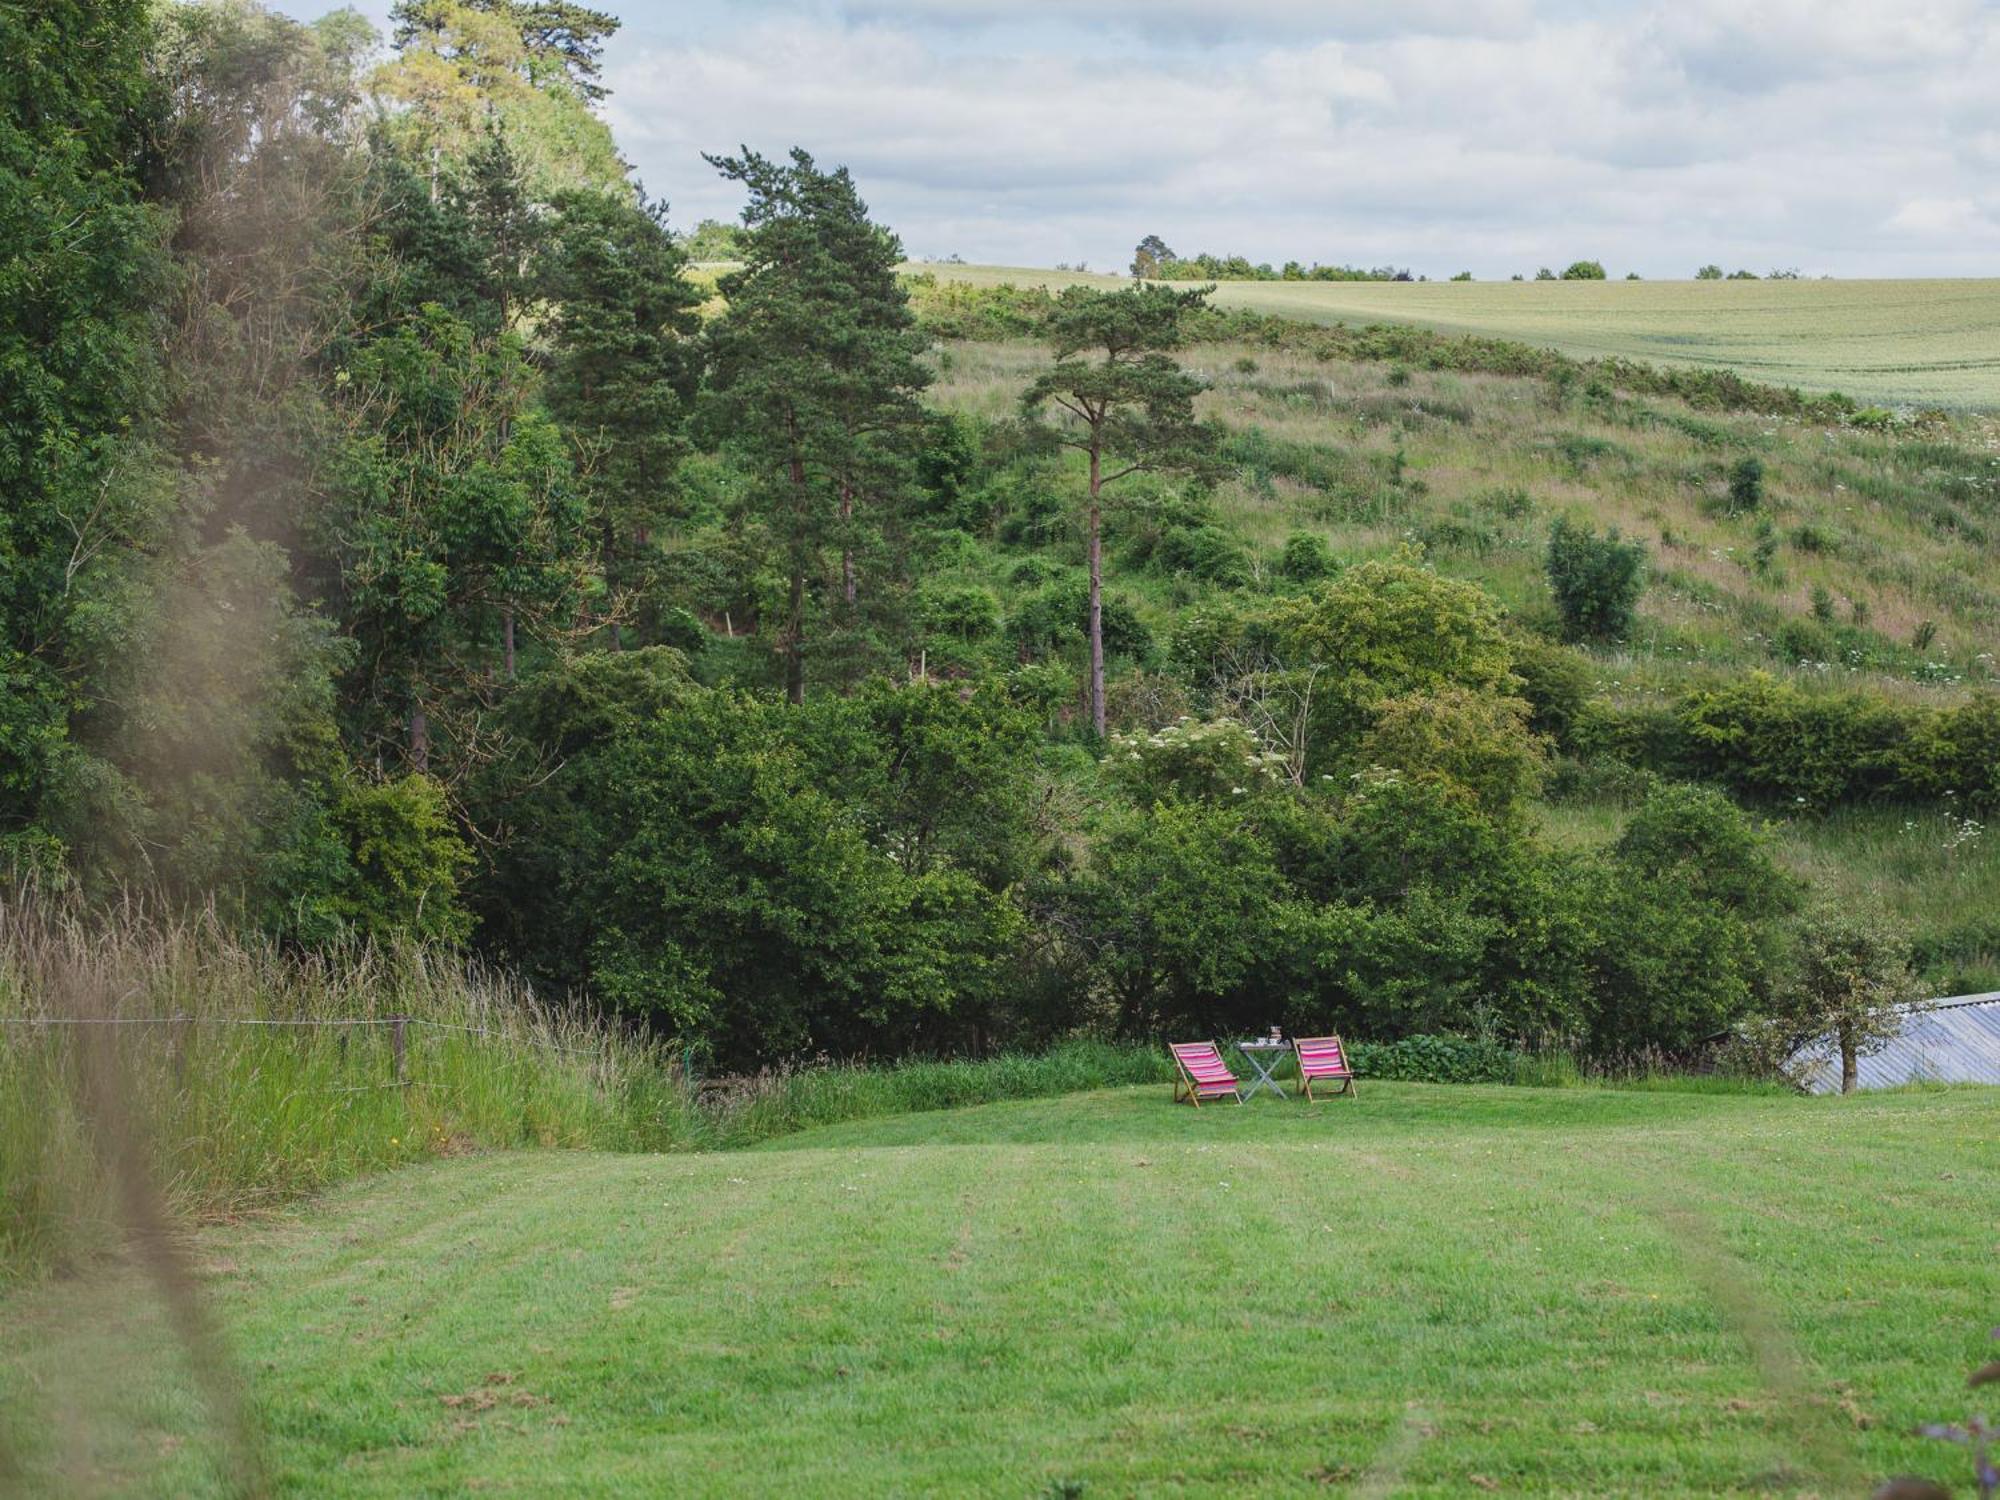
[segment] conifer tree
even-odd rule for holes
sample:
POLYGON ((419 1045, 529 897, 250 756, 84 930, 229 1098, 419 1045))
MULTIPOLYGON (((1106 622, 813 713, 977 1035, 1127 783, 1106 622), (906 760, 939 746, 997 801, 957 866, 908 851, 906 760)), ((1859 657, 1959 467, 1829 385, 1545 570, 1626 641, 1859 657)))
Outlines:
POLYGON ((698 289, 683 277, 687 257, 666 230, 665 204, 637 204, 602 194, 582 193, 560 201, 543 283, 554 310, 550 325, 552 357, 545 389, 546 402, 587 458, 581 465, 602 572, 613 594, 613 639, 617 640, 617 599, 640 585, 643 548, 668 507, 674 471, 686 449, 685 424, 698 376, 698 289))
POLYGON ((759 503, 783 550, 787 595, 778 638, 790 701, 803 702, 810 590, 830 549, 842 556, 842 594, 851 619, 856 600, 854 553, 902 482, 910 445, 924 418, 918 397, 931 378, 921 359, 925 346, 895 271, 903 256, 898 238, 872 221, 845 168, 826 173, 801 149, 780 163, 745 149, 741 157, 709 159, 726 178, 743 184, 751 199, 744 212, 743 267, 718 283, 729 310, 710 327, 707 419, 759 478, 759 503))
POLYGON ((1051 405, 1065 417, 1054 429, 1054 440, 1085 455, 1087 462, 1089 709, 1094 731, 1105 732, 1101 520, 1103 487, 1128 475, 1147 470, 1199 471, 1208 468, 1192 406, 1202 382, 1184 372, 1168 353, 1184 343, 1186 316, 1204 307, 1211 288, 1176 290, 1154 282, 1112 293, 1077 285, 1061 293, 1046 330, 1056 360, 1021 395, 1024 412, 1038 420, 1051 405))

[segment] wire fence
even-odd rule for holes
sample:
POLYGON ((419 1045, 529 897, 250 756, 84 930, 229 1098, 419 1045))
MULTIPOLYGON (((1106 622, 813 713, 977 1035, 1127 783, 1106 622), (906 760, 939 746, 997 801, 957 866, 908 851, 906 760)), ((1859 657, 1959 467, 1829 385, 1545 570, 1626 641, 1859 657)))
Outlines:
MULTIPOLYGON (((512 1030, 403 1015, 376 1017, 310 1018, 256 1018, 177 1013, 135 1016, 0 1016, 0 1028, 21 1029, 166 1026, 177 1039, 192 1027, 259 1028, 277 1030, 351 1030, 361 1028, 389 1028, 394 1078, 381 1083, 331 1086, 297 1091, 303 1094, 350 1094, 409 1088, 421 1081, 412 1079, 409 1064, 411 1028, 419 1028, 485 1038, 552 1053, 585 1058, 602 1065, 610 1060, 604 1047, 578 1047, 512 1030)), ((423 1080, 427 1090, 435 1086, 423 1080)))

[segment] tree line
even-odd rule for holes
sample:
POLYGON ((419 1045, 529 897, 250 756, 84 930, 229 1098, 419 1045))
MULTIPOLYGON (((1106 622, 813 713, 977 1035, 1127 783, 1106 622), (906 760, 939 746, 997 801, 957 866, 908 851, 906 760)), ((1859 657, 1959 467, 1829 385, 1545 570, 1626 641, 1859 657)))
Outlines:
MULTIPOLYGON (((926 397, 948 362, 913 309, 900 246, 844 169, 745 147, 707 159, 744 197, 739 227, 684 237, 633 183, 597 110, 613 17, 566 0, 400 0, 386 58, 352 12, 302 26, 240 0, 155 9, 139 0, 59 0, 0 17, 11 68, 0 156, 0 482, 0 851, 15 870, 100 900, 134 889, 296 946, 413 939, 475 946, 557 991, 630 1013, 721 1063, 1260 1024, 1341 1025, 1375 1037, 1467 1029, 1613 1050, 1685 1048, 1752 1015, 1783 1014, 1799 889, 1721 793, 1650 781, 1617 845, 1586 856, 1550 846, 1524 810, 1545 775, 1565 689, 1548 652, 1510 635, 1490 597, 1407 558, 1340 569, 1307 538, 1240 608, 1190 612, 1158 643, 1117 593, 1116 564, 1247 582, 1243 554, 1205 508, 1236 442, 1198 416, 1201 383, 1176 356, 1212 314, 1199 288, 1068 289, 1036 314, 1044 352, 1006 415, 948 415, 926 397), (950 560, 988 536, 1019 546, 1016 608, 954 578, 950 560), (689 271, 699 248, 723 245, 730 265, 709 288, 689 271)), ((1562 567, 1618 606, 1620 562, 1572 546, 1562 567)))

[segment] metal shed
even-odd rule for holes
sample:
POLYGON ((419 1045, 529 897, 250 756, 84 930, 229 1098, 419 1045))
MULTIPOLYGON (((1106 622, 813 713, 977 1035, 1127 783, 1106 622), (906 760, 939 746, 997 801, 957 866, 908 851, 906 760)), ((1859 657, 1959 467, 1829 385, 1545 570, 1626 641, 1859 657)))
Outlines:
MULTIPOLYGON (((2000 992, 1945 998, 1909 1009, 1899 1032, 1883 1049, 1858 1059, 1858 1087, 1866 1090, 1926 1082, 2000 1084, 2000 992)), ((1840 1057, 1828 1038, 1798 1050, 1787 1063, 1786 1070, 1808 1093, 1837 1093, 1840 1087, 1840 1057)))

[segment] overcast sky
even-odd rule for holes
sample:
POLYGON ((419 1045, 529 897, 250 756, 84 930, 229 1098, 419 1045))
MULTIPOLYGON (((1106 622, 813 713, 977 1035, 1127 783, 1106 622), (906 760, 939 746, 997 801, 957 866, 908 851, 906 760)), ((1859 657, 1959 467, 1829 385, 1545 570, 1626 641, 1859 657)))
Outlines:
MULTIPOLYGON (((1063 261, 1122 269, 1138 237, 1157 232, 1176 250, 1409 267, 1438 277, 1466 268, 1485 279, 1598 257, 1613 273, 1685 278, 1703 261, 1847 276, 2000 275, 2000 0, 1675 0, 1592 4, 1573 0, 617 0, 598 0, 627 21, 607 55, 611 125, 649 192, 669 199, 677 224, 734 216, 740 204, 698 156, 744 143, 771 153, 801 143, 825 163, 846 163, 912 255, 1043 266, 1063 261)), ((322 0, 277 0, 302 17, 333 8, 322 0)), ((387 0, 360 5, 381 20, 387 0)))

